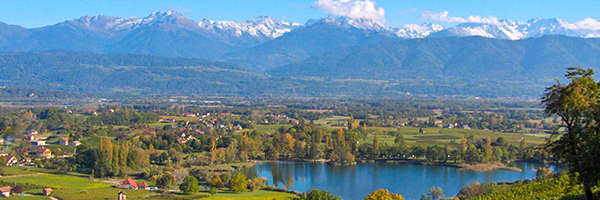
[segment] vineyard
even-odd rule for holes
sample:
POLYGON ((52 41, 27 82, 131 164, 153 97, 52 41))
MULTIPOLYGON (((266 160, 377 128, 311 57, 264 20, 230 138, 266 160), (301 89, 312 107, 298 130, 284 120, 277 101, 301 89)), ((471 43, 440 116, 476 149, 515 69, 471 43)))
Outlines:
MULTIPOLYGON (((527 199, 559 199, 563 200, 578 199, 585 199, 582 185, 576 183, 575 177, 566 175, 562 175, 555 178, 532 182, 521 186, 517 186, 510 189, 472 198, 475 200, 504 200, 527 199)), ((600 190, 597 186, 593 190, 597 195, 600 190)))

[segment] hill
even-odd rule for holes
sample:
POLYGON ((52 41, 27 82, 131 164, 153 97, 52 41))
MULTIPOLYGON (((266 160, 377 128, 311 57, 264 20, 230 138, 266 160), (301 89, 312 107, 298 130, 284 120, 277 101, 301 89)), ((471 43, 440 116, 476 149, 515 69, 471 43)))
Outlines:
MULTIPOLYGON (((600 39, 589 39, 560 36, 545 36, 543 37, 512 41, 475 37, 462 37, 432 38, 389 41, 337 49, 299 62, 274 69, 266 73, 277 76, 302 77, 320 77, 336 79, 351 79, 392 80, 401 83, 392 87, 403 87, 399 90, 414 93, 424 93, 414 90, 415 87, 422 88, 429 85, 430 89, 471 90, 505 91, 512 93, 522 89, 534 91, 538 94, 556 78, 562 77, 567 67, 585 67, 600 68, 600 39)), ((481 92, 465 92, 473 94, 481 92)), ((429 93, 441 94, 434 91, 429 93)))

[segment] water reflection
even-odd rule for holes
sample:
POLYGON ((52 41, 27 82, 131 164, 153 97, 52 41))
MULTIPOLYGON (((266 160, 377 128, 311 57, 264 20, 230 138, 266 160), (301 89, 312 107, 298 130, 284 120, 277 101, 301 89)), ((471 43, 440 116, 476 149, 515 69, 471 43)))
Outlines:
POLYGON ((456 168, 437 166, 385 163, 364 163, 353 166, 331 166, 320 163, 280 162, 265 162, 243 170, 247 177, 254 177, 258 176, 268 178, 270 185, 297 191, 305 191, 312 187, 327 190, 346 199, 360 199, 376 189, 384 188, 396 193, 400 193, 407 199, 419 199, 421 195, 427 193, 432 186, 440 187, 445 191, 448 197, 454 196, 461 188, 474 182, 491 182, 514 181, 522 179, 532 179, 535 175, 534 169, 540 165, 529 163, 516 163, 511 165, 523 169, 523 172, 501 171, 482 172, 462 171, 456 168))

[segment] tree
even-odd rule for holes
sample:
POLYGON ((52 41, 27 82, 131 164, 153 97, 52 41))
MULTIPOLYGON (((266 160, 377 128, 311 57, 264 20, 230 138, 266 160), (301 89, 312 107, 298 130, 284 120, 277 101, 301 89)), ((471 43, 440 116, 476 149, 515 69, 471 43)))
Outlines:
POLYGON ((210 183, 211 187, 216 188, 220 188, 224 187, 224 183, 223 182, 219 176, 214 176, 210 181, 210 183))
POLYGON ((441 188, 437 187, 437 189, 434 185, 434 188, 433 186, 431 190, 430 188, 428 195, 429 193, 429 196, 431 196, 433 200, 437 200, 444 196, 445 194, 445 193, 441 188))
POLYGON ((397 133, 395 138, 394 142, 397 146, 404 147, 406 146, 406 141, 403 134, 401 133, 397 133))
POLYGON ((188 177, 187 175, 181 184, 180 183, 179 189, 183 192, 187 194, 192 194, 199 191, 200 189, 200 185, 199 187, 198 181, 194 176, 188 175, 188 177))
POLYGON ((248 188, 250 191, 259 190, 267 183, 267 179, 263 177, 256 177, 248 180, 248 188))
POLYGON ((583 183, 586 197, 589 200, 596 199, 593 194, 591 188, 597 184, 600 177, 600 166, 596 163, 597 158, 600 157, 600 139, 599 135, 600 129, 600 113, 597 112, 600 107, 600 85, 591 77, 594 73, 592 69, 585 70, 581 68, 568 68, 566 76, 572 83, 566 84, 561 84, 558 80, 556 85, 548 87, 541 102, 546 106, 545 113, 559 116, 567 131, 557 140, 551 143, 547 146, 554 155, 560 160, 568 164, 569 171, 575 173, 579 173, 579 181, 583 183))
POLYGON ((162 174, 161 177, 160 175, 156 181, 156 186, 160 188, 165 188, 170 185, 172 184, 174 179, 172 175, 165 173, 167 174, 162 174))
POLYGON ((214 163, 216 160, 218 151, 217 153, 217 151, 215 139, 210 139, 210 148, 211 162, 211 166, 215 164, 214 163))
POLYGON ((237 193, 246 192, 247 190, 247 185, 248 183, 246 179, 246 176, 239 172, 233 176, 229 183, 229 188, 233 191, 237 193))
POLYGON ((377 159, 379 154, 379 145, 378 138, 377 134, 375 134, 373 140, 373 159, 377 159))
POLYGON ((300 200, 343 200, 338 196, 332 195, 331 192, 329 192, 324 190, 320 190, 311 188, 305 193, 300 196, 300 200))
POLYGON ((487 136, 486 141, 484 148, 484 153, 483 162, 487 163, 490 162, 493 154, 493 150, 491 144, 491 138, 487 136))
POLYGON ((552 170, 550 168, 544 167, 540 167, 536 169, 536 179, 538 180, 542 180, 546 179, 550 177, 552 173, 552 170))
POLYGON ((384 189, 378 189, 364 198, 366 200, 404 200, 403 196, 399 194, 390 193, 388 190, 384 189))

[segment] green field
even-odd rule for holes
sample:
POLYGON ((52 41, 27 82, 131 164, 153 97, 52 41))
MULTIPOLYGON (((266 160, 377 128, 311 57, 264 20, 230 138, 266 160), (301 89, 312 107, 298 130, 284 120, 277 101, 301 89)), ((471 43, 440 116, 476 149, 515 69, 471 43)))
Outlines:
POLYGON ((520 145, 521 138, 525 139, 528 146, 536 146, 544 144, 546 142, 546 138, 551 136, 548 134, 532 134, 510 133, 495 132, 486 130, 470 129, 457 129, 435 128, 423 128, 424 133, 419 133, 419 128, 415 127, 390 128, 384 127, 369 127, 367 131, 373 134, 368 135, 365 141, 359 141, 361 142, 372 143, 374 133, 378 134, 378 139, 382 142, 390 144, 394 143, 395 137, 387 134, 388 131, 397 130, 403 134, 409 145, 422 145, 443 144, 454 141, 455 142, 460 143, 460 138, 466 134, 474 134, 476 139, 481 139, 489 137, 493 140, 499 137, 504 137, 511 144, 516 145, 520 145))
MULTIPOLYGON (((258 200, 269 199, 269 200, 273 199, 277 200, 292 199, 296 196, 295 195, 287 193, 277 192, 271 191, 260 190, 256 191, 238 194, 234 193, 218 193, 207 198, 200 198, 203 200, 258 200)), ((208 193, 204 193, 209 195, 211 195, 208 193)))
POLYGON ((47 187, 58 188, 83 189, 91 189, 95 188, 108 187, 112 186, 112 184, 86 178, 79 177, 68 175, 42 174, 38 174, 34 175, 29 175, 13 177, 4 177, 0 178, 0 180, 8 182, 23 183, 27 183, 45 186, 47 187))

